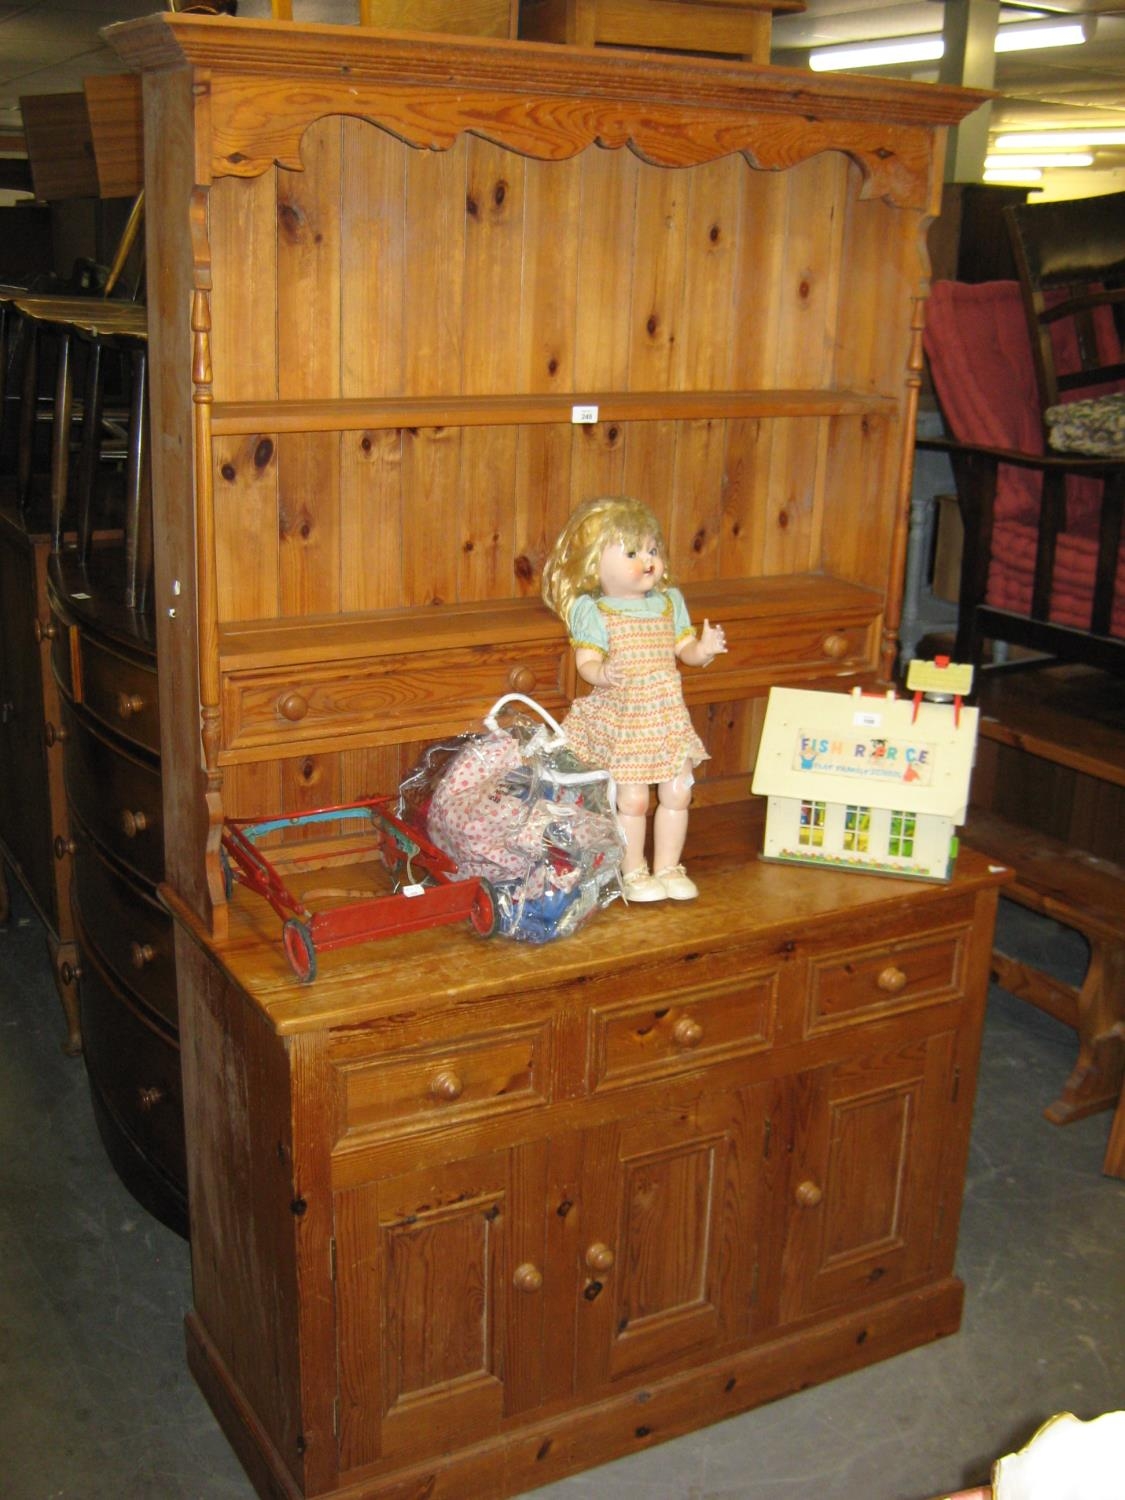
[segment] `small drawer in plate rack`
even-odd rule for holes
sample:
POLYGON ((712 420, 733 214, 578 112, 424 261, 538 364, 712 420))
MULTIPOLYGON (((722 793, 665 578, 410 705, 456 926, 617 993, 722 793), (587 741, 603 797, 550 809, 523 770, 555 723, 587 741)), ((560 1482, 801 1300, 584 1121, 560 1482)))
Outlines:
POLYGON ((383 655, 349 662, 257 668, 224 673, 222 688, 223 751, 219 759, 225 763, 345 747, 348 741, 371 744, 456 733, 479 722, 501 695, 515 691, 531 696, 554 713, 566 706, 559 687, 560 644, 557 638, 492 646, 465 646, 407 655, 383 655))

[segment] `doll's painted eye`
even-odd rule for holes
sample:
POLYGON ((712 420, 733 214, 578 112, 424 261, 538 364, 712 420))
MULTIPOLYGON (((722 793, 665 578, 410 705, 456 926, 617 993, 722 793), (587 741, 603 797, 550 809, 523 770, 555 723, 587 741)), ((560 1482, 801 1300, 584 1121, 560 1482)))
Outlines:
POLYGON ((624 554, 627 559, 635 559, 637 556, 637 549, 633 548, 634 549, 627 549, 624 554))

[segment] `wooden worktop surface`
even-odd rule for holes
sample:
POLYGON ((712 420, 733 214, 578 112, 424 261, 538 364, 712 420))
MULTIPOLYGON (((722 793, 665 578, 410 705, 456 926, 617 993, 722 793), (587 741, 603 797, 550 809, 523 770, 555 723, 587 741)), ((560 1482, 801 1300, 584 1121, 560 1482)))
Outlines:
MULTIPOLYGON (((308 986, 296 981, 282 949, 280 920, 263 899, 237 886, 232 897, 229 938, 214 944, 170 888, 161 893, 176 918, 257 1003, 280 1033, 357 1024, 432 994, 444 1005, 469 1003, 483 996, 538 990, 693 951, 710 952, 727 945, 799 937, 804 923, 829 916, 854 916, 858 942, 865 921, 886 917, 896 907, 938 900, 952 890, 968 893, 1009 878, 975 851, 963 850, 951 885, 762 862, 761 858, 763 803, 754 802, 699 809, 693 814, 685 860, 701 891, 698 900, 626 907, 620 900, 592 916, 576 935, 543 945, 477 937, 466 922, 318 954, 318 977, 308 986)), ((365 866, 349 866, 348 884, 360 882, 365 866)), ((386 874, 375 868, 371 882, 385 888, 386 874)))

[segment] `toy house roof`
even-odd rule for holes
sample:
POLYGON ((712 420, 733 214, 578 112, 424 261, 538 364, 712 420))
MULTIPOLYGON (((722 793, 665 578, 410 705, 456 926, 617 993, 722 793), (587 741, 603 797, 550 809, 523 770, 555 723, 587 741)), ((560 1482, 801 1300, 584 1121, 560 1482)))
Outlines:
POLYGON ((916 717, 913 699, 884 695, 826 692, 775 687, 771 690, 752 786, 756 795, 806 798, 949 817, 956 823, 964 822, 977 735, 978 710, 963 705, 957 715, 953 703, 920 702, 916 717))

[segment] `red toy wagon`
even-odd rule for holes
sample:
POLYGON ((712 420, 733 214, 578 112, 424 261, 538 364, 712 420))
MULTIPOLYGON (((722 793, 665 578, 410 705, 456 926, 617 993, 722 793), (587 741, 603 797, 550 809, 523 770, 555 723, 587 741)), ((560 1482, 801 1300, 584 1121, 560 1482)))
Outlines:
POLYGON ((417 829, 408 826, 390 811, 390 797, 372 797, 304 813, 261 820, 227 819, 222 837, 223 867, 228 897, 236 880, 264 898, 283 920, 282 939, 289 964, 304 984, 315 979, 318 952, 467 919, 480 936, 491 936, 497 927, 496 897, 488 880, 476 877, 457 880, 455 863, 417 829), (292 891, 281 877, 281 869, 302 872, 377 860, 391 873, 395 889, 385 893, 335 889, 292 891), (258 847, 259 839, 292 829, 321 829, 327 837, 280 844, 266 853, 258 847), (306 903, 318 897, 340 903, 314 912, 306 903))

